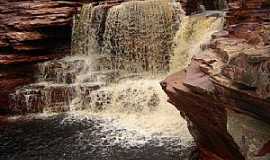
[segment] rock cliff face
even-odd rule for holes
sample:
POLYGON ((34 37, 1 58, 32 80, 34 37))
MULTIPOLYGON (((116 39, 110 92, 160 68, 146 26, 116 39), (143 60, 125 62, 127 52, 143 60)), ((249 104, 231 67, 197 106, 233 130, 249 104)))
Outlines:
POLYGON ((0 2, 0 90, 0 111, 8 105, 8 93, 12 92, 17 86, 29 83, 33 80, 33 75, 34 69, 32 64, 36 62, 44 61, 59 57, 69 52, 72 21, 73 14, 77 12, 81 4, 79 2, 59 1, 45 0, 31 1, 23 0, 17 1, 9 0, 0 2))
POLYGON ((0 49, 1 53, 0 60, 0 64, 9 64, 24 63, 42 61, 55 57, 58 53, 63 54, 64 51, 69 48, 69 41, 71 32, 72 16, 78 9, 81 4, 77 2, 57 1, 52 1, 49 0, 45 1, 7 1, 1 2, 0 16, 1 20, 0 31, 0 49))
MULTIPOLYGON (((13 0, 4 0, 0 2, 0 112, 2 113, 8 105, 8 94, 14 91, 16 87, 31 83, 34 79, 33 75, 36 69, 33 64, 40 62, 59 58, 70 53, 70 47, 73 15, 79 11, 82 4, 91 2, 96 3, 104 3, 103 0, 66 0, 62 1, 48 0, 34 0, 36 1, 22 0, 17 1, 13 0)), ((124 0, 111 0, 106 3, 118 3, 124 0)))
POLYGON ((269 21, 270 13, 269 1, 259 0, 232 0, 228 2, 227 24, 224 31, 214 34, 211 42, 208 51, 194 56, 190 65, 184 70, 168 77, 161 84, 163 88, 169 97, 169 101, 178 108, 182 116, 186 118, 190 131, 194 137, 199 147, 200 159, 227 160, 238 160, 245 159, 260 160, 269 159, 270 121, 270 68, 270 41, 269 36, 270 30, 270 25, 269 21))

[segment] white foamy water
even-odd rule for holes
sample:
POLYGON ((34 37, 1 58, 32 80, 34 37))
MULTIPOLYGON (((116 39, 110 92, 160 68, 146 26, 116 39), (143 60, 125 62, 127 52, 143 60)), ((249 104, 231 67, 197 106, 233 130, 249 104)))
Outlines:
POLYGON ((145 134, 154 135, 154 134, 167 136, 177 136, 181 135, 184 137, 191 138, 188 132, 187 128, 186 123, 180 116, 179 112, 175 108, 175 107, 167 102, 167 97, 159 85, 159 80, 154 79, 150 80, 130 80, 119 84, 115 84, 102 90, 110 92, 111 98, 110 103, 104 105, 102 110, 97 111, 95 110, 90 110, 80 111, 77 113, 91 114, 105 118, 115 119, 118 124, 124 127, 132 128, 136 130, 145 134))

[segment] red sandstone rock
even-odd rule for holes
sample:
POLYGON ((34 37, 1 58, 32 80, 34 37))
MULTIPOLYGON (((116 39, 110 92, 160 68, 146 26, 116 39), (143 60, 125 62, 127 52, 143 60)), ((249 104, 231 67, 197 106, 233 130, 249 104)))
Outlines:
POLYGON ((184 85, 184 81, 186 80, 187 73, 183 72, 179 72, 169 77, 164 81, 162 82, 162 86, 165 91, 169 97, 169 101, 177 107, 180 111, 181 115, 185 117, 188 122, 188 126, 191 133, 195 139, 201 150, 205 150, 211 153, 216 156, 209 156, 212 157, 220 157, 220 159, 231 160, 240 160, 244 159, 240 153, 237 146, 233 141, 231 137, 226 130, 226 116, 225 107, 216 102, 213 96, 206 97, 198 93, 193 93, 192 89, 184 85))
POLYGON ((39 62, 53 59, 58 58, 64 55, 60 54, 56 54, 44 55, 35 56, 29 55, 24 55, 12 54, 10 55, 0 55, 0 63, 3 64, 11 64, 24 63, 39 62))
POLYGON ((4 79, 0 79, 0 86, 1 90, 0 95, 0 112, 10 112, 7 109, 9 105, 9 98, 8 96, 10 92, 14 90, 14 88, 18 87, 19 86, 25 85, 30 83, 34 81, 30 78, 23 77, 17 78, 9 78, 5 77, 4 79))
POLYGON ((265 144, 264 145, 262 149, 258 152, 257 156, 265 156, 265 155, 270 153, 270 141, 265 144))
POLYGON ((35 1, 22 0, 18 1, 4 0, 0 2, 0 77, 0 103, 1 111, 8 106, 8 94, 14 91, 15 88, 32 82, 34 69, 30 67, 30 69, 21 70, 21 68, 27 68, 34 62, 38 62, 58 58, 69 53, 71 32, 72 17, 80 7, 81 3, 77 2, 65 1, 41 0, 35 1))
MULTIPOLYGON (((47 1, 0 1, 0 12, 0 54, 13 54, 12 58, 2 59, 0 64, 7 64, 14 63, 16 60, 11 59, 22 59, 21 56, 31 55, 33 51, 39 51, 34 54, 43 54, 43 56, 47 54, 55 53, 55 49, 61 48, 61 46, 69 46, 71 31, 72 16, 77 12, 78 8, 81 4, 77 2, 57 1, 45 0, 47 1), (63 41, 61 45, 57 44, 49 43, 53 40, 63 41), (7 62, 10 60, 14 62, 7 62), (16 55, 20 56, 17 58, 16 55)), ((25 61, 27 62, 32 61, 30 56, 30 58, 25 61)), ((23 60, 21 61, 17 61, 17 63, 24 62, 23 60)), ((33 61, 36 61, 36 58, 33 58, 33 61)))
MULTIPOLYGON (((270 72, 269 68, 270 64, 269 31, 269 26, 270 8, 264 0, 245 0, 241 5, 241 1, 231 0, 229 6, 226 31, 224 31, 214 34, 208 53, 197 55, 194 56, 190 65, 183 71, 168 77, 161 85, 169 97, 169 101, 177 107, 181 114, 188 122, 188 126, 200 149, 200 159, 229 160, 254 159, 256 154, 265 158, 269 152, 269 136, 265 138, 265 142, 258 140, 254 146, 259 145, 251 151, 245 141, 250 144, 252 141, 244 137, 252 137, 255 143, 256 139, 261 139, 259 133, 256 138, 256 130, 262 130, 260 125, 252 125, 252 133, 244 133, 242 140, 236 139, 237 134, 230 130, 228 124, 231 119, 236 119, 240 117, 231 118, 230 110, 236 111, 239 115, 243 115, 254 121, 251 123, 260 122, 265 123, 266 128, 270 128, 270 101, 269 97, 270 93, 270 72), (254 136, 246 135, 244 134, 250 134, 254 136)), ((248 124, 251 121, 241 123, 248 124)), ((265 134, 269 133, 265 130, 265 134)))

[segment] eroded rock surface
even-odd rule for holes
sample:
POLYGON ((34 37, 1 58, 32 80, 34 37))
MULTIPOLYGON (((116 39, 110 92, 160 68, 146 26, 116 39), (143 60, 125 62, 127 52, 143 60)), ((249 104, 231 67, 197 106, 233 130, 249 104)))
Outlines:
POLYGON ((50 0, 40 1, 26 1, 28 0, 14 1, 9 0, 0 2, 0 71, 1 72, 0 81, 1 85, 0 90, 0 110, 4 111, 8 105, 8 94, 13 91, 17 86, 21 86, 33 82, 33 74, 36 68, 33 67, 33 63, 58 58, 68 53, 69 53, 72 21, 72 17, 80 7, 81 3, 68 1, 54 1, 50 0))
POLYGON ((1 11, 0 16, 1 20, 0 31, 0 48, 1 58, 0 60, 1 64, 17 64, 15 63, 42 61, 54 58, 48 54, 64 53, 65 50, 69 48, 70 37, 71 33, 72 16, 76 13, 81 4, 79 2, 55 1, 48 0, 46 1, 1 1, 1 11))
POLYGON ((8 94, 14 92, 15 88, 33 82, 34 78, 33 76, 37 69, 33 64, 39 62, 62 58, 64 56, 70 54, 70 49, 72 29, 73 15, 78 13, 82 4, 92 2, 96 4, 103 3, 113 4, 122 2, 124 0, 113 0, 104 2, 103 0, 81 0, 77 1, 73 0, 60 1, 48 0, 38 0, 34 1, 24 0, 17 1, 9 0, 0 1, 0 79, 0 102, 0 112, 5 111, 8 105, 8 94))

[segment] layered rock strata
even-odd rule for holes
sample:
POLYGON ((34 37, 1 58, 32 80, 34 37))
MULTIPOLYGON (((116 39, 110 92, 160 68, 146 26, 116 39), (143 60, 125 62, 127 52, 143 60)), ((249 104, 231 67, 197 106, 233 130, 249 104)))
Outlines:
POLYGON ((14 91, 16 87, 22 86, 30 83, 34 81, 34 74, 37 70, 34 64, 38 62, 49 61, 47 60, 58 59, 66 55, 70 54, 73 17, 79 11, 82 4, 91 2, 95 4, 103 3, 110 4, 121 3, 124 0, 112 0, 108 1, 98 0, 61 1, 47 0, 39 0, 33 1, 23 0, 17 1, 9 0, 7 1, 0 1, 0 112, 2 113, 7 111, 8 101, 8 95, 14 91))
POLYGON ((77 11, 81 5, 79 2, 59 1, 53 1, 49 0, 41 1, 28 1, 1 1, 0 4, 0 85, 1 83, 0 90, 0 109, 1 111, 8 106, 8 94, 13 91, 18 86, 19 86, 33 82, 33 75, 35 68, 32 63, 58 58, 65 54, 69 53, 71 32, 72 17, 77 11))
POLYGON ((1 20, 0 31, 0 44, 1 58, 0 60, 1 64, 14 64, 23 62, 26 63, 38 61, 43 61, 54 57, 49 55, 51 54, 64 53, 65 49, 69 48, 70 35, 71 31, 72 17, 77 11, 79 9, 80 3, 76 2, 58 1, 49 1, 1 1, 1 11, 0 16, 1 20))
POLYGON ((169 101, 177 107, 180 111, 182 116, 186 118, 190 131, 194 137, 199 147, 200 159, 227 160, 239 160, 243 159, 252 160, 262 160, 269 159, 270 121, 270 92, 269 88, 270 80, 270 72, 269 67, 270 61, 269 16, 270 10, 268 1, 258 0, 247 0, 243 1, 229 1, 229 7, 227 17, 227 25, 225 30, 221 32, 215 33, 207 51, 194 56, 190 65, 184 70, 168 77, 161 84, 163 88, 169 97, 169 101))

